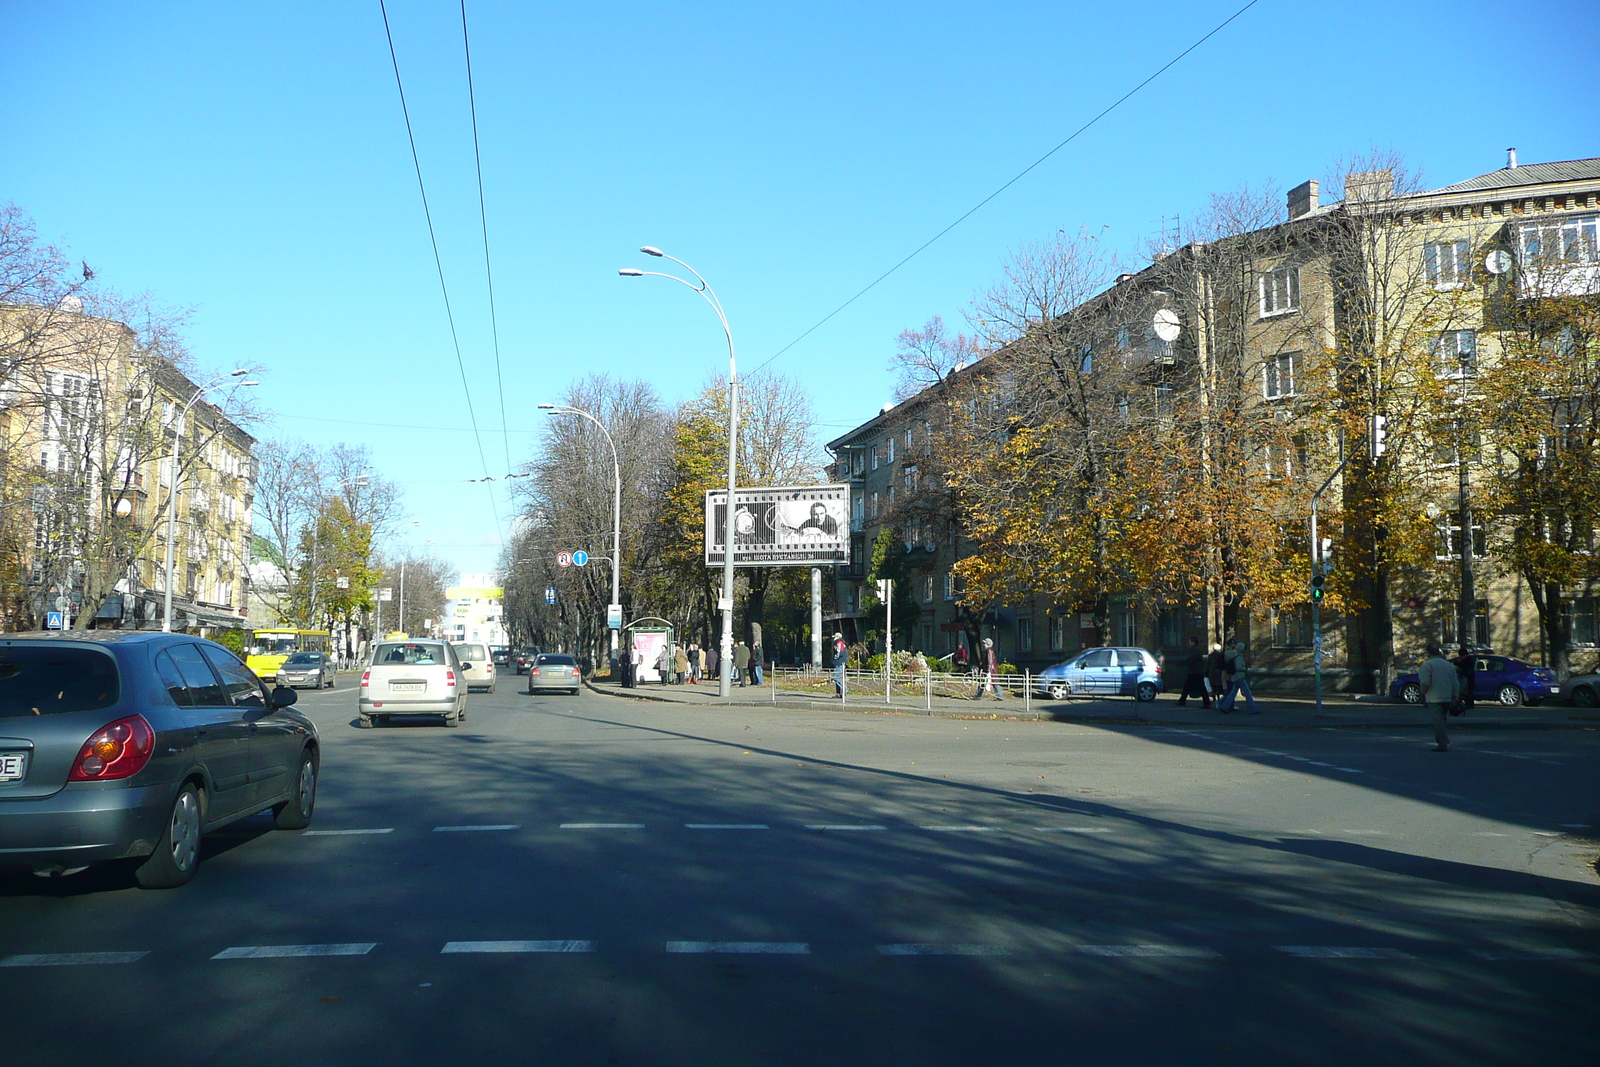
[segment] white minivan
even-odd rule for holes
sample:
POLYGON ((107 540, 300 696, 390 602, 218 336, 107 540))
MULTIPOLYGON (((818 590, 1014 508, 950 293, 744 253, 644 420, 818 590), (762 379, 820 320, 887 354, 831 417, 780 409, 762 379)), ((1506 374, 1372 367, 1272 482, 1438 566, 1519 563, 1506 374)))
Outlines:
POLYGON ((460 662, 451 646, 443 640, 388 640, 377 644, 359 685, 358 713, 361 724, 368 727, 386 723, 393 717, 440 717, 446 726, 455 727, 466 718, 467 688, 460 662))
POLYGON ((452 648, 461 664, 468 690, 480 690, 493 694, 496 687, 496 669, 489 646, 479 643, 452 643, 452 648))

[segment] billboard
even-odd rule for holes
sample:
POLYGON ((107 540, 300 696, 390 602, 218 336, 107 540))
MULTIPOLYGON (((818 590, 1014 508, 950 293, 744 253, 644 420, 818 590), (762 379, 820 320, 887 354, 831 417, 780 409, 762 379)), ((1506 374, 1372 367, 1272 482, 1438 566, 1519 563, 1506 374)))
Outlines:
MULTIPOLYGON (((737 489, 734 503, 734 566, 820 566, 850 563, 849 488, 845 485, 737 489)), ((706 565, 720 568, 725 561, 726 489, 707 492, 705 506, 706 565)))

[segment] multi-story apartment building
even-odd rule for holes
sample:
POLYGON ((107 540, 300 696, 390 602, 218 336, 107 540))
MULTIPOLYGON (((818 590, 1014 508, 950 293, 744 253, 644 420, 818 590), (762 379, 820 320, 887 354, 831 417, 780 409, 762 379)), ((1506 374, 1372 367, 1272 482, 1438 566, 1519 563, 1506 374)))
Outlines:
MULTIPOLYGON (((837 619, 859 628, 866 558, 882 529, 907 543, 915 616, 895 628, 901 640, 940 653, 983 634, 1019 667, 1040 666, 1095 641, 1179 652, 1192 635, 1212 644, 1230 633, 1248 641, 1259 678, 1267 685, 1308 686, 1315 641, 1308 600, 1313 550, 1305 524, 1318 487, 1338 612, 1323 611, 1324 666, 1333 684, 1358 691, 1379 687, 1431 637, 1453 641, 1466 628, 1470 642, 1537 661, 1548 651, 1527 576, 1505 562, 1504 533, 1474 516, 1472 502, 1510 461, 1494 444, 1494 377, 1508 353, 1528 348, 1528 308, 1551 298, 1586 299, 1600 292, 1597 230, 1600 159, 1517 166, 1514 155, 1505 168, 1436 190, 1399 190, 1386 169, 1350 174, 1342 201, 1323 206, 1316 181, 1291 190, 1282 222, 1233 230, 1176 249, 1007 346, 830 442, 835 478, 853 485, 853 566, 837 575, 837 619), (1038 422, 1027 349, 1053 343, 1052 364, 1099 397, 1099 421, 1084 438, 1104 434, 1137 451, 1144 437, 1170 450, 1145 454, 1147 505, 1202 512, 1203 541, 1190 541, 1193 581, 1155 582, 1125 556, 1097 595, 1044 598, 1048 575, 1029 572, 1034 554, 1014 541, 1006 593, 979 610, 965 603, 960 562, 987 550, 969 538, 949 494, 931 493, 951 452, 938 446, 953 418, 977 419, 996 441, 1038 422), (1228 562, 1255 552, 1253 569, 1228 562), (1386 447, 1372 458, 1374 428, 1386 447), (1254 526, 1255 546, 1239 531, 1254 526)), ((1596 648, 1595 583, 1585 578, 1543 591, 1550 610, 1560 610, 1577 650, 1596 648)))
POLYGON ((176 534, 173 546, 173 627, 207 634, 244 625, 253 498, 252 437, 217 406, 200 399, 181 415, 199 388, 169 360, 141 348, 131 328, 86 314, 77 303, 60 309, 0 308, 0 326, 12 340, 38 337, 45 344, 12 343, 0 403, 0 577, 6 628, 43 627, 53 612, 69 627, 159 628, 164 607, 168 507, 176 500, 176 534), (171 459, 175 443, 178 455, 176 492, 171 459))

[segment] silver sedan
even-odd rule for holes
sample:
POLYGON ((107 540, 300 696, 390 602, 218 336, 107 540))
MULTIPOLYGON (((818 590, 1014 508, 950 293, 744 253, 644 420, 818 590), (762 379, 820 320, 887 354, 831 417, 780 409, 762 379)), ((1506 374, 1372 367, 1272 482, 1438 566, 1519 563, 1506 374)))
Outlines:
POLYGON ((276 684, 294 688, 306 687, 323 688, 333 688, 335 684, 335 668, 330 656, 320 652, 298 652, 289 656, 277 672, 276 684))

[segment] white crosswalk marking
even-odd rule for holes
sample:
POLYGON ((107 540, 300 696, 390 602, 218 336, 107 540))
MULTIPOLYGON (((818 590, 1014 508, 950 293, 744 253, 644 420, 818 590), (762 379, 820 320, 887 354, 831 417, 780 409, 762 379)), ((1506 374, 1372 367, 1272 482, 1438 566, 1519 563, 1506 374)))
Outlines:
POLYGON ((512 831, 520 829, 520 824, 488 824, 486 825, 471 825, 439 826, 433 827, 433 832, 437 833, 454 832, 477 832, 512 831))
POLYGON ((566 830, 628 829, 642 829, 646 825, 641 823, 561 823, 560 828, 566 830))
POLYGON ((513 953, 586 953, 595 951, 595 942, 586 940, 494 940, 490 941, 450 941, 441 949, 441 954, 513 953))
POLYGON ((1274 946, 1275 950, 1288 955, 1301 958, 1330 959, 1372 959, 1411 960, 1417 958, 1409 954, 1392 948, 1349 947, 1343 946, 1274 946))
POLYGON ((1115 832, 1111 827, 1057 826, 1059 827, 1040 826, 1034 828, 1037 832, 1050 833, 1083 833, 1094 834, 1115 832))
POLYGON ((1008 954, 1010 950, 1005 946, 991 944, 894 943, 876 945, 877 955, 894 957, 905 956, 996 956, 1008 954))
POLYGON ((1481 959, 1491 961, 1542 961, 1587 960, 1594 958, 1591 954, 1568 948, 1553 948, 1549 949, 1484 951, 1480 950, 1473 950, 1472 954, 1481 959))
POLYGON ((214 960, 251 959, 302 957, 357 956, 369 954, 377 943, 343 943, 339 944, 322 944, 230 947, 210 957, 214 960))
POLYGON ((888 826, 875 824, 869 825, 825 824, 806 824, 805 829, 813 831, 886 831, 888 826))
POLYGON ((697 824, 685 823, 685 828, 699 830, 766 830, 770 828, 765 824, 697 824))
POLYGON ((1000 828, 991 826, 971 825, 928 825, 919 827, 923 830, 934 832, 963 833, 978 833, 997 832, 1000 828))
POLYGON ((1184 946, 1142 944, 1138 945, 1077 945, 1077 951, 1090 955, 1108 957, 1151 958, 1159 957, 1220 958, 1221 954, 1212 949, 1196 946, 1184 946))
POLYGON ((0 960, 0 967, 29 967, 120 964, 134 962, 149 955, 148 951, 109 952, 96 952, 25 954, 10 955, 0 960))
POLYGON ((306 830, 303 836, 346 836, 369 835, 389 834, 394 832, 394 828, 371 828, 369 829, 314 830, 306 830))
POLYGON ((801 942, 717 942, 695 941, 667 941, 664 950, 671 954, 776 954, 797 955, 810 953, 809 944, 801 942))

